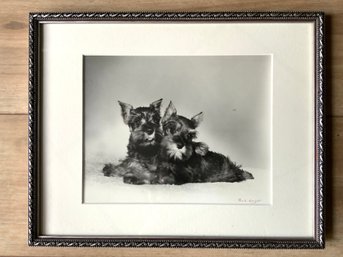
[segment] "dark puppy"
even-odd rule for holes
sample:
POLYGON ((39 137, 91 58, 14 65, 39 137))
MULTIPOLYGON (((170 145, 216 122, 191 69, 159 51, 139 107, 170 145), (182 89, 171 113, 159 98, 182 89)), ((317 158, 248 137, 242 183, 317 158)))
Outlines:
POLYGON ((124 183, 141 184, 151 183, 151 181, 155 180, 155 172, 157 165, 157 157, 160 147, 160 143, 162 136, 162 132, 160 128, 160 110, 162 99, 160 99, 150 104, 150 107, 143 107, 133 108, 133 106, 119 101, 121 108, 121 113, 124 123, 129 126, 130 132, 129 143, 127 147, 127 157, 117 165, 110 164, 106 164, 103 170, 104 176, 123 176, 124 183))
POLYGON ((234 163, 227 157, 221 154, 210 151, 208 151, 208 147, 205 143, 194 142, 197 133, 196 129, 203 119, 203 114, 199 113, 190 119, 177 115, 177 111, 171 101, 162 120, 164 136, 161 142, 161 148, 159 158, 159 163, 158 170, 159 174, 158 183, 175 184, 210 182, 238 182, 253 178, 252 174, 244 170, 239 166, 234 163))

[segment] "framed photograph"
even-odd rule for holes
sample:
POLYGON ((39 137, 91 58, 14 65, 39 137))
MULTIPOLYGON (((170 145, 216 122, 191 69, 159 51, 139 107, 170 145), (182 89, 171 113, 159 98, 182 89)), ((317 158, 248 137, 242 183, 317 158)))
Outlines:
POLYGON ((138 247, 268 248, 324 248, 324 14, 319 12, 252 12, 138 13, 30 13, 29 45, 29 246, 138 247))

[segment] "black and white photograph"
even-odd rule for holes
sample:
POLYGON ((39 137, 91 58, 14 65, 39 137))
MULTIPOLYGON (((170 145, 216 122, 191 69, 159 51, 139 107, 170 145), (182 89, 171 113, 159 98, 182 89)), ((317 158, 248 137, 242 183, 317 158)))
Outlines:
POLYGON ((31 13, 29 23, 28 208, 28 245, 33 246, 88 247, 209 248, 302 248, 325 248, 325 242, 325 111, 324 12, 116 12, 88 13, 31 13))
POLYGON ((271 204, 271 160, 272 91, 271 93, 272 55, 258 55, 254 56, 84 56, 84 178, 83 199, 84 203, 193 203, 216 204, 271 204))

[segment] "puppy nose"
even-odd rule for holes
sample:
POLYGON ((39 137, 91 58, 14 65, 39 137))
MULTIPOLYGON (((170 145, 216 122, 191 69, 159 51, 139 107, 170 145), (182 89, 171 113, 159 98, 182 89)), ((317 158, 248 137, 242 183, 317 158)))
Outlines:
POLYGON ((147 134, 149 135, 153 134, 154 130, 153 128, 147 128, 146 131, 147 134))
POLYGON ((180 142, 176 144, 178 149, 180 149, 184 147, 184 144, 181 142, 180 142))

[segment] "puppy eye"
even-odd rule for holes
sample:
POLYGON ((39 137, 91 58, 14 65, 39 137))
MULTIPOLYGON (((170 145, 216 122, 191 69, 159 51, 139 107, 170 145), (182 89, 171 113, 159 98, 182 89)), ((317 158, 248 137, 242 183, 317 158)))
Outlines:
POLYGON ((139 121, 141 120, 136 119, 138 120, 133 121, 132 125, 133 129, 135 129, 139 127, 141 122, 139 121))
POLYGON ((164 132, 167 134, 175 134, 176 130, 176 127, 172 124, 165 124, 167 125, 163 126, 164 132))
POLYGON ((188 139, 191 140, 196 138, 196 133, 189 133, 187 136, 188 139))
POLYGON ((167 128, 166 131, 167 134, 173 134, 171 135, 175 134, 176 130, 175 132, 175 128, 170 127, 172 128, 167 128))

